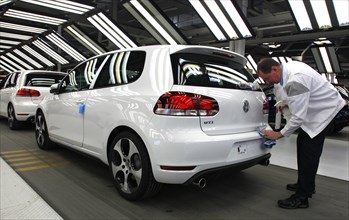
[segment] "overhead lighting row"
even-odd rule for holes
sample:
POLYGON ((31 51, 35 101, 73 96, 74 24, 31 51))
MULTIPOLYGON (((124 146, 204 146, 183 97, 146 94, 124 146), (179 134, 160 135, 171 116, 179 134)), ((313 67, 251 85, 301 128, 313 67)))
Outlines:
POLYGON ((78 28, 74 25, 70 25, 65 28, 66 33, 67 32, 80 42, 83 45, 95 54, 98 55, 105 53, 106 51, 102 48, 90 38, 85 34, 78 28))
POLYGON ((87 5, 71 1, 67 0, 22 0, 20 1, 25 2, 42 6, 56 9, 73 13, 78 14, 83 14, 93 9, 94 9, 94 7, 87 5))
POLYGON ((161 12, 162 11, 158 10, 152 0, 132 0, 124 3, 123 5, 149 32, 160 44, 169 44, 173 45, 180 44, 188 44, 185 38, 175 26, 161 12))
POLYGON ((248 23, 244 21, 243 14, 239 12, 237 6, 236 8, 233 2, 229 0, 221 1, 205 0, 201 1, 195 0, 188 0, 206 24, 217 39, 218 40, 227 40, 252 37, 252 32, 248 26, 247 27, 248 23), (226 13, 229 16, 225 16, 226 13))
POLYGON ((28 35, 17 34, 6 32, 4 32, 0 31, 0 35, 1 37, 10 38, 24 40, 28 40, 33 37, 28 35))
POLYGON ((56 34, 54 33, 52 33, 48 35, 45 37, 60 48, 72 57, 77 61, 80 62, 84 60, 86 60, 86 58, 80 53, 67 43, 61 38, 56 34))
POLYGON ((59 25, 67 21, 67 20, 43 15, 27 12, 13 9, 9 9, 3 14, 6 16, 21 19, 28 20, 36 22, 48 24, 53 25, 59 25))
POLYGON ((42 33, 48 30, 43 28, 38 28, 29 26, 16 24, 5 22, 0 21, 0 27, 3 28, 8 29, 21 31, 33 33, 42 33))
POLYGON ((43 51, 49 55, 61 64, 68 64, 69 62, 64 58, 52 49, 43 41, 39 39, 39 40, 34 41, 33 44, 43 51))
POLYGON ((101 12, 98 13, 87 18, 88 21, 100 31, 112 42, 119 48, 121 49, 132 48, 137 47, 137 46, 128 36, 109 19, 101 12))
POLYGON ((13 70, 23 70, 25 69, 16 63, 7 58, 6 56, 2 55, 1 57, 0 55, 0 59, 3 59, 2 63, 7 64, 9 66, 13 66, 11 67, 15 69, 13 70), (9 65, 10 63, 12 65, 9 65), (4 62, 5 61, 7 62, 4 62))
POLYGON ((48 66, 51 67, 56 65, 49 60, 33 49, 27 45, 25 45, 21 47, 23 48, 23 49, 34 56, 35 57, 44 63, 48 66))
POLYGON ((37 62, 35 61, 31 58, 25 54, 21 51, 17 49, 15 49, 14 52, 25 60, 32 64, 33 65, 37 68, 41 69, 42 67, 43 69, 43 66, 37 62))
POLYGON ((330 45, 326 46, 315 46, 311 48, 311 51, 315 61, 317 67, 319 72, 322 73, 340 73, 341 71, 340 65, 338 59, 335 49, 333 45, 330 45))
POLYGON ((288 0, 290 6, 294 16, 301 31, 308 31, 318 29, 328 29, 334 27, 338 27, 349 26, 349 1, 345 0, 332 0, 334 1, 326 0, 288 0))

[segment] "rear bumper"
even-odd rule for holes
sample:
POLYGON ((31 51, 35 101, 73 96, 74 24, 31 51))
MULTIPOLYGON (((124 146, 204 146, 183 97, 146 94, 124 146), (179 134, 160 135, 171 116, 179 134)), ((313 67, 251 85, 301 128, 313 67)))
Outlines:
POLYGON ((203 178, 213 173, 222 172, 231 172, 243 170, 258 164, 266 165, 267 162, 271 156, 271 154, 269 153, 267 154, 254 159, 238 163, 226 166, 214 168, 202 171, 198 173, 193 176, 183 184, 186 185, 187 185, 192 183, 201 178, 203 178))

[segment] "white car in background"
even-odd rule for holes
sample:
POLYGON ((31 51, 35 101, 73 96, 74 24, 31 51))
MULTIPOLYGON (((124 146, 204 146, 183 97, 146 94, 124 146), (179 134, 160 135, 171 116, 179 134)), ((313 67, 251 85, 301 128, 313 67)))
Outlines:
POLYGON ((45 95, 49 94, 50 86, 61 81, 66 74, 62 72, 45 71, 39 70, 25 70, 8 74, 4 80, 0 83, 0 116, 7 117, 9 127, 14 130, 20 128, 22 122, 34 122, 34 120, 37 104, 43 99, 45 95))
POLYGON ((118 192, 126 199, 137 200, 153 195, 158 192, 162 183, 173 184, 187 184, 195 182, 202 187, 205 185, 205 177, 208 173, 230 168, 242 169, 258 164, 268 164, 271 151, 263 146, 264 139, 256 131, 258 127, 268 126, 267 121, 268 103, 263 92, 255 86, 253 77, 244 68, 246 61, 244 57, 232 52, 211 47, 199 46, 165 46, 149 46, 110 52, 87 60, 72 69, 62 82, 51 86, 51 93, 38 106, 36 117, 36 140, 39 147, 43 149, 53 148, 53 141, 98 158, 110 166, 112 178, 118 192))

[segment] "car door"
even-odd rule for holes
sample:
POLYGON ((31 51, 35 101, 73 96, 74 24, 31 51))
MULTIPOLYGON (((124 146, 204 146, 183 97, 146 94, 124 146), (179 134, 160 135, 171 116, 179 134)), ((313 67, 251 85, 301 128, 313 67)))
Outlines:
POLYGON ((47 112, 46 116, 48 124, 48 129, 51 137, 57 140, 76 147, 81 147, 83 139, 83 124, 85 104, 87 98, 90 92, 89 88, 93 78, 93 74, 94 70, 90 67, 88 62, 80 65, 69 73, 67 77, 65 77, 61 84, 60 92, 52 96, 51 100, 47 100, 47 112))

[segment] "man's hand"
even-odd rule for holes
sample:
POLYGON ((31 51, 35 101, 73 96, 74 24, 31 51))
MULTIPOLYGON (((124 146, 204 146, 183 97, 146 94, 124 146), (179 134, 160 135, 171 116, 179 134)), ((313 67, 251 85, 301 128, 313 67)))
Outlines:
POLYGON ((282 138, 283 136, 280 132, 276 132, 272 130, 264 130, 260 131, 264 134, 264 136, 266 139, 275 140, 282 138))

